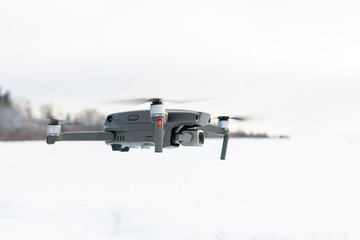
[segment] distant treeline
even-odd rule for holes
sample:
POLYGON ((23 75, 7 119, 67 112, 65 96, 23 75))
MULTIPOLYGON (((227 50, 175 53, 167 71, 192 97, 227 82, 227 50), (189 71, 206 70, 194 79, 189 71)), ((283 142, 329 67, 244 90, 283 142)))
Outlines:
POLYGON ((66 114, 65 117, 61 116, 57 116, 54 112, 54 107, 50 104, 45 104, 40 107, 40 112, 41 114, 40 119, 33 117, 32 110, 28 102, 16 103, 12 100, 10 91, 6 91, 3 95, 0 88, 0 141, 11 141, 34 140, 43 140, 46 136, 46 128, 50 118, 59 118, 65 120, 62 125, 62 130, 64 131, 101 130, 106 117, 94 109, 87 109, 82 111, 73 118, 70 117, 70 114, 66 114))

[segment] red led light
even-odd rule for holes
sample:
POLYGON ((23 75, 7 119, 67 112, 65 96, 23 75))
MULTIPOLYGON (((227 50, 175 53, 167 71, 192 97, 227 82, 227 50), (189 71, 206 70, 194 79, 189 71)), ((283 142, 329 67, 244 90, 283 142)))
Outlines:
POLYGON ((162 119, 158 119, 158 125, 159 127, 162 126, 162 119))

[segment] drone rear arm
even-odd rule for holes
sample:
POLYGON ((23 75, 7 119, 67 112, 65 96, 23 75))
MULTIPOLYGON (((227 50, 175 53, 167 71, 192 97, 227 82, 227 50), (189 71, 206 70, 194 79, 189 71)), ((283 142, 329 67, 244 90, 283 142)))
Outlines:
POLYGON ((87 132, 69 132, 61 133, 57 135, 47 135, 46 140, 47 144, 53 144, 57 141, 110 141, 114 139, 114 135, 112 132, 98 131, 91 131, 87 132))
POLYGON ((226 128, 222 128, 217 126, 211 125, 207 125, 203 127, 200 127, 198 128, 206 132, 213 133, 221 135, 224 135, 222 148, 220 160, 225 160, 227 148, 229 137, 229 130, 226 128))

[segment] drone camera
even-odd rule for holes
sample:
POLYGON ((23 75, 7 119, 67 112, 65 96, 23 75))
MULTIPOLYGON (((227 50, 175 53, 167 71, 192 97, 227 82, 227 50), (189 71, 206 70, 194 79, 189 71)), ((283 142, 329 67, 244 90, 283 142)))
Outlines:
POLYGON ((175 134, 174 138, 174 142, 177 144, 180 144, 184 146, 201 146, 204 144, 205 136, 203 131, 201 130, 193 129, 195 130, 187 130, 177 134, 175 134))

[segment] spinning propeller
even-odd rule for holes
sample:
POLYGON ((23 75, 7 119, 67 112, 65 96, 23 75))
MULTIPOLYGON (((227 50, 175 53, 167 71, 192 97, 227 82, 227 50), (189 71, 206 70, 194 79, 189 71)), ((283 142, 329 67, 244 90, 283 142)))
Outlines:
POLYGON ((222 128, 227 129, 229 126, 229 120, 244 121, 250 120, 249 119, 249 117, 232 116, 219 116, 215 118, 219 119, 218 120, 218 126, 222 128))
POLYGON ((134 105, 138 105, 150 102, 153 103, 159 103, 168 102, 172 103, 181 104, 197 102, 209 100, 211 100, 211 98, 205 99, 194 99, 182 100, 172 99, 154 98, 137 98, 133 99, 127 99, 111 101, 102 102, 102 103, 109 104, 121 104, 134 105))
POLYGON ((63 121, 56 119, 53 118, 49 119, 49 122, 47 126, 47 135, 59 135, 61 132, 61 127, 60 122, 61 122, 63 121))
POLYGON ((228 119, 240 121, 245 121, 250 119, 247 117, 231 116, 218 116, 217 119, 222 120, 228 120, 228 119))
POLYGON ((50 119, 42 119, 38 121, 46 121, 48 122, 47 129, 47 135, 57 135, 61 133, 61 124, 64 124, 75 125, 83 123, 81 121, 77 121, 65 120, 53 118, 48 118, 50 119))

